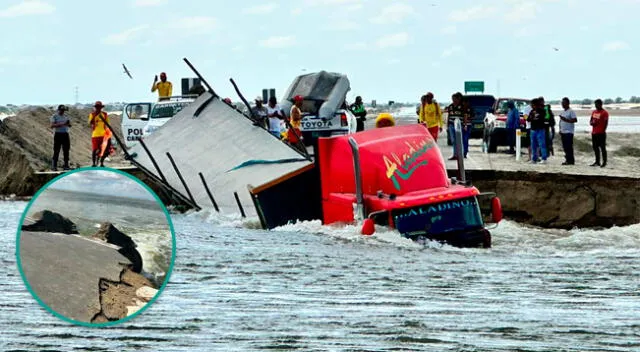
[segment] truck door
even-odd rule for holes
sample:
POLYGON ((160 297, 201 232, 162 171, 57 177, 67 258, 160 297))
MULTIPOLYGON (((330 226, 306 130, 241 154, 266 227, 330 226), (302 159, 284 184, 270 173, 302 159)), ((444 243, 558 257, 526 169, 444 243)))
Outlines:
POLYGON ((136 144, 143 134, 143 130, 149 119, 149 114, 152 107, 152 103, 133 103, 125 105, 123 110, 122 119, 122 132, 125 139, 126 146, 130 147, 136 144))

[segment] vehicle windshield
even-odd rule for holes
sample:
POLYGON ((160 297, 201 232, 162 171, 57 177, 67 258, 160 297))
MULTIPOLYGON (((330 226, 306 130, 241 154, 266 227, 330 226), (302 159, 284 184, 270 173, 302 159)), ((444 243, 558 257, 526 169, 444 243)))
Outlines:
POLYGON ((190 101, 184 101, 182 102, 174 102, 163 104, 156 104, 153 108, 151 114, 151 119, 162 118, 170 118, 174 116, 186 106, 190 104, 190 101))
POLYGON ((483 227, 483 222, 482 217, 476 197, 469 197, 450 201, 394 211, 392 214, 396 229, 401 233, 413 235, 418 234, 441 234, 451 232, 455 232, 478 229, 483 227))
MULTIPOLYGON (((497 114, 507 114, 508 112, 508 108, 507 104, 511 100, 509 99, 502 99, 498 101, 497 108, 495 112, 497 114)), ((520 113, 523 113, 525 107, 529 105, 529 101, 525 100, 511 99, 514 102, 516 107, 520 113)))

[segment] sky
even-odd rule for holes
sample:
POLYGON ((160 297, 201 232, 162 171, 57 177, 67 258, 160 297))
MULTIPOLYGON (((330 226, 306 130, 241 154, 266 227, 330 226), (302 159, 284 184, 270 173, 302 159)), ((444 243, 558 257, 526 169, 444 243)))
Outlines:
POLYGON ((54 189, 78 192, 87 193, 93 193, 118 197, 142 199, 152 201, 156 200, 154 196, 141 185, 137 182, 121 174, 112 171, 94 170, 87 170, 79 172, 71 173, 51 184, 50 188, 54 189))
POLYGON ((155 75, 163 71, 174 84, 174 93, 179 92, 181 77, 195 77, 182 59, 188 58, 220 96, 238 99, 228 79, 233 77, 249 101, 265 88, 273 88, 281 95, 297 75, 322 70, 347 74, 351 84, 348 101, 360 94, 365 100, 417 102, 422 94, 431 90, 439 101, 447 101, 452 93, 463 90, 464 81, 484 81, 486 92, 495 95, 527 98, 542 95, 551 100, 567 96, 578 99, 640 96, 640 73, 637 62, 640 46, 639 0, 398 0, 298 0, 292 1, 140 0, 84 1, 65 0, 0 0, 0 76, 4 81, 0 88, 0 104, 74 104, 76 86, 80 103, 153 101, 157 97, 149 91, 155 75), (133 74, 133 80, 126 76, 122 68, 123 62, 133 74))

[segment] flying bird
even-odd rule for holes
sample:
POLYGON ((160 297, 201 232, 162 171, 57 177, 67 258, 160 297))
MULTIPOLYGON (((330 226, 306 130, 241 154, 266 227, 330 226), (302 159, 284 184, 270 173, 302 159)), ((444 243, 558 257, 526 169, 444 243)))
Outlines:
POLYGON ((555 47, 553 48, 555 51, 559 51, 559 49, 555 47))
POLYGON ((124 70, 124 74, 125 72, 129 77, 130 79, 134 79, 133 78, 130 72, 127 67, 126 67, 124 63, 122 65, 124 70))

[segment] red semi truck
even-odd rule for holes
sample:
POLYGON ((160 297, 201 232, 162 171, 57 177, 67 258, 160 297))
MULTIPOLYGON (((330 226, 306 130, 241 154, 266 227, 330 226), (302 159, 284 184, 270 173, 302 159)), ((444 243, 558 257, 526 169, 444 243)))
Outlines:
POLYGON ((350 135, 319 139, 317 153, 320 174, 323 224, 346 223, 362 220, 397 229, 402 235, 417 241, 433 240, 459 247, 491 247, 491 236, 484 221, 479 198, 491 195, 491 222, 497 223, 503 218, 499 199, 492 194, 481 194, 478 189, 467 182, 462 182, 448 177, 445 163, 436 143, 423 125, 409 125, 397 127, 374 129, 350 135))

